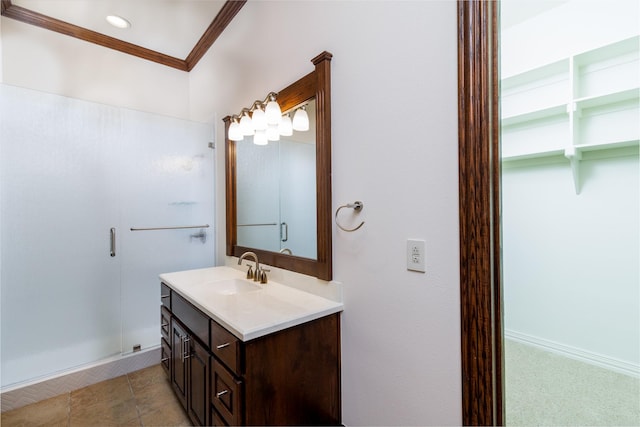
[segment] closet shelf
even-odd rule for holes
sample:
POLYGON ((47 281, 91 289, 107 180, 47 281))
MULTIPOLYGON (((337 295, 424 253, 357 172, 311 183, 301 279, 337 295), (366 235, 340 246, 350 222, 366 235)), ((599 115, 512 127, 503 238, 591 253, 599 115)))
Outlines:
POLYGON ((567 103, 562 103, 518 114, 502 117, 502 126, 511 126, 523 123, 531 122, 544 119, 548 119, 557 116, 561 117, 567 115, 567 103))
MULTIPOLYGON (((599 143, 576 145, 568 147, 576 150, 576 152, 581 153, 608 150, 613 150, 632 147, 640 147, 640 140, 634 140, 616 141, 599 143)), ((559 156, 565 156, 565 148, 557 148, 559 149, 554 149, 524 152, 516 154, 504 155, 502 157, 502 161, 515 161, 536 158, 559 156)))
POLYGON ((517 161, 533 159, 549 157, 559 157, 564 156, 564 149, 555 149, 551 150, 539 151, 526 152, 519 154, 510 155, 506 156, 502 156, 502 162, 513 162, 517 161))
POLYGON ((637 118, 640 114, 640 36, 634 36, 567 57, 505 78, 501 81, 503 115, 501 120, 503 151, 502 161, 509 162, 532 159, 547 159, 554 162, 564 157, 569 161, 577 195, 580 191, 580 164, 584 153, 589 153, 589 159, 638 153, 640 134, 637 118))
POLYGON ((580 109, 596 107, 614 104, 629 101, 634 101, 638 102, 640 99, 640 87, 634 87, 629 89, 605 94, 579 98, 574 101, 580 109))

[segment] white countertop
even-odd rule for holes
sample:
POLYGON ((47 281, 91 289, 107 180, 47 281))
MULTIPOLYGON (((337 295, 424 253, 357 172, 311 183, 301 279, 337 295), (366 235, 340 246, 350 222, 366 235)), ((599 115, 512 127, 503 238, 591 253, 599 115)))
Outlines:
POLYGON ((269 280, 268 284, 261 284, 245 279, 245 275, 242 271, 223 266, 161 274, 160 280, 182 296, 203 312, 226 328, 242 341, 247 341, 343 310, 343 304, 269 280))

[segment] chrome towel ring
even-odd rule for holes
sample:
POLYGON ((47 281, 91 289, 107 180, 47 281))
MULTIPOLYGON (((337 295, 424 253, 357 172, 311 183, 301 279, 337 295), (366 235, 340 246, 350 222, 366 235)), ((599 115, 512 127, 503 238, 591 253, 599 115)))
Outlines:
POLYGON ((337 226, 342 230, 347 232, 351 232, 355 231, 359 229, 363 226, 365 222, 363 220, 357 227, 350 229, 344 227, 339 224, 338 219, 338 215, 341 209, 346 208, 352 208, 356 212, 360 212, 363 208, 363 203, 360 201, 356 201, 352 203, 340 206, 336 211, 335 216, 335 221, 337 226))

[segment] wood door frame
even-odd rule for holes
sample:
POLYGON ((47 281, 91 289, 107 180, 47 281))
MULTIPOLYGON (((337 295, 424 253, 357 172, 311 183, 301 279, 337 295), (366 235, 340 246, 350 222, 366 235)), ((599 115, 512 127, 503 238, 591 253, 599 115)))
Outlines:
POLYGON ((462 389, 462 425, 504 425, 503 343, 501 295, 500 230, 500 171, 499 112, 497 0, 458 0, 459 155, 460 267, 462 389))

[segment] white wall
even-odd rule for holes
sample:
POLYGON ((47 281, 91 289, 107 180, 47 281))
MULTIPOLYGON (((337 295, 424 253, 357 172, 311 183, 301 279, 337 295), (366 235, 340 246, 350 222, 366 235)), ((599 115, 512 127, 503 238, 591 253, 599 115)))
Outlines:
POLYGON ((3 57, 4 59, 2 47, 3 46, 2 39, 2 24, 3 20, 1 18, 0 21, 0 83, 4 82, 3 81, 3 70, 4 68, 3 63, 4 65, 3 57))
MULTIPOLYGON (((503 29, 500 36, 501 64, 500 63, 502 77, 507 77, 531 68, 553 62, 574 54, 633 36, 638 34, 640 22, 640 2, 632 0, 544 0, 550 9, 516 25, 503 29)), ((527 7, 531 3, 540 4, 541 0, 502 0, 501 9, 504 13, 512 13, 504 9, 527 7)))
POLYGON ((639 261, 639 192, 638 155, 630 155, 581 161, 583 184, 582 192, 576 196, 568 161, 503 168, 503 248, 505 327, 510 334, 571 352, 628 369, 638 369, 640 357, 639 261))
MULTIPOLYGON (((345 308, 342 329, 343 422, 348 425, 444 425, 461 423, 457 146, 457 116, 456 3, 452 1, 402 2, 319 2, 266 1, 247 3, 218 41, 191 74, 192 118, 198 120, 217 115, 219 148, 223 139, 221 117, 233 114, 270 91, 281 89, 314 69, 309 60, 324 50, 333 53, 332 68, 333 208, 358 199, 365 203, 360 218, 367 222, 359 232, 348 234, 334 228, 334 279, 343 283, 345 308), (427 274, 407 272, 405 252, 406 238, 425 238, 427 250, 427 274)), ((223 206, 224 198, 222 156, 218 153, 218 206, 223 206)), ((220 233, 218 255, 224 256, 224 236, 220 233)), ((219 214, 219 230, 224 223, 219 214)))

